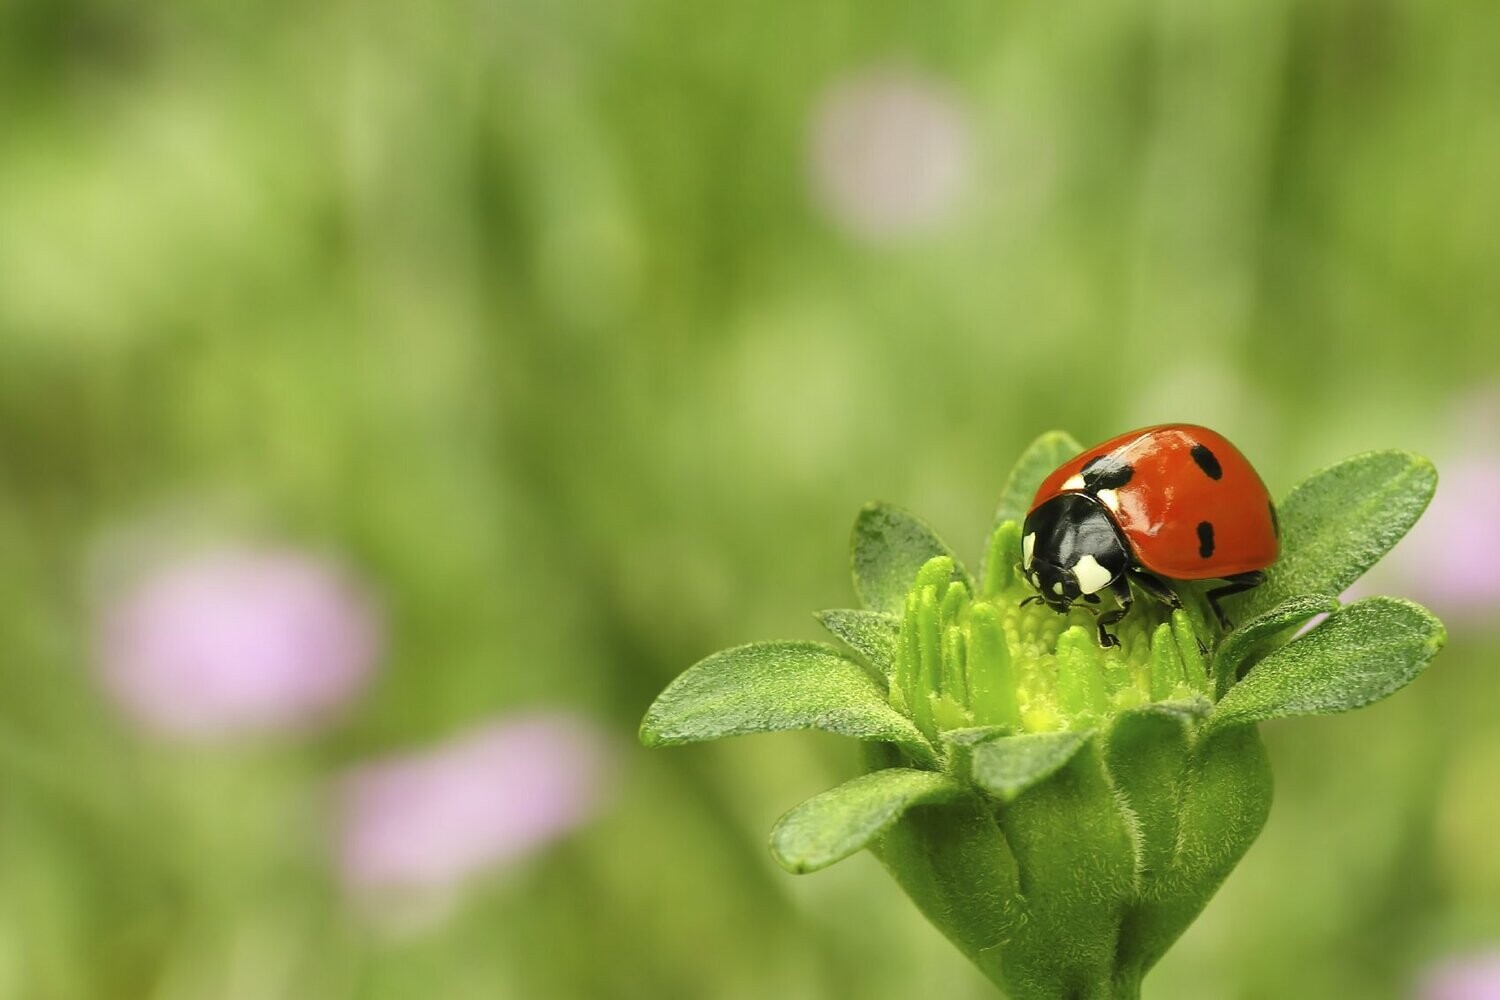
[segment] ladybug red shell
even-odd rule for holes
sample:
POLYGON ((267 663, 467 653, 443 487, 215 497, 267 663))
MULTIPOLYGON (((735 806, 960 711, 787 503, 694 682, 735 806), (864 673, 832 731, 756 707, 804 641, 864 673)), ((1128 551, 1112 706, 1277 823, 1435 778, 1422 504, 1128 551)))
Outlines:
POLYGON ((1210 605, 1227 628, 1218 600, 1259 584, 1280 552, 1275 507, 1260 477, 1242 453, 1216 431, 1190 424, 1166 424, 1128 432, 1086 450, 1051 473, 1041 484, 1023 526, 1022 572, 1048 605, 1064 613, 1078 599, 1095 604, 1106 589, 1119 599, 1122 608, 1100 617, 1100 643, 1115 644, 1105 627, 1120 619, 1130 604, 1132 584, 1176 608, 1181 603, 1166 580, 1224 579, 1226 584, 1207 593, 1210 605))

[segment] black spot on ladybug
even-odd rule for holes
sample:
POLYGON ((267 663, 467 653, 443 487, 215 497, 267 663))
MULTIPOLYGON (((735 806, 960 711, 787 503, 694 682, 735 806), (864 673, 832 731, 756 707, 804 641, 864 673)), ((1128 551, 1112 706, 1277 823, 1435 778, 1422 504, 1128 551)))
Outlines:
POLYGON ((1081 474, 1084 480, 1086 490, 1092 493, 1107 489, 1118 489, 1130 481, 1134 471, 1132 466, 1115 456, 1109 455, 1101 455, 1091 460, 1082 467, 1081 474))
POLYGON ((1215 547, 1213 523, 1206 521, 1202 521, 1197 526, 1197 533, 1199 541, 1199 553, 1202 558, 1212 557, 1215 547))
POLYGON ((1208 447, 1201 443, 1195 443, 1191 449, 1191 457, 1204 473, 1211 479, 1217 480, 1222 477, 1222 467, 1214 454, 1208 447))
POLYGON ((1273 535, 1279 539, 1280 532, 1279 521, 1279 517, 1273 501, 1268 501, 1268 505, 1273 529, 1273 535))

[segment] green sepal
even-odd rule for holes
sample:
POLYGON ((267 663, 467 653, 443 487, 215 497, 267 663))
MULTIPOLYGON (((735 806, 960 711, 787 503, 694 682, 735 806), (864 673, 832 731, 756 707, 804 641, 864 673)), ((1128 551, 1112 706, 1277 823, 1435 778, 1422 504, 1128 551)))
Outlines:
POLYGON ((1317 615, 1331 613, 1339 608, 1338 598, 1325 595, 1298 595, 1289 598, 1258 616, 1243 623, 1223 638, 1213 656, 1213 675, 1215 679, 1215 696, 1221 698, 1258 657, 1317 615))
POLYGON ((890 706, 881 687, 865 668, 828 645, 802 641, 751 643, 712 654, 677 677, 650 706, 640 728, 640 739, 647 746, 667 746, 759 732, 817 729, 866 740, 895 743, 920 762, 935 763, 935 751, 910 720, 890 706))
POLYGON ((1120 915, 1137 887, 1136 856, 1132 826, 1105 771, 1098 740, 1084 737, 1064 765, 999 810, 999 823, 1022 876, 1024 927, 1005 944, 1006 988, 1012 998, 1111 997, 1132 995, 1128 990, 1101 991, 1115 976, 1120 915))
POLYGON ((770 845, 773 856, 787 871, 798 874, 817 871, 862 850, 887 831, 910 807, 949 802, 970 794, 963 786, 942 773, 904 768, 888 768, 868 773, 809 799, 782 816, 771 832, 770 845))
POLYGON ((1066 765, 1093 736, 1092 731, 1077 732, 1036 733, 983 739, 970 735, 963 757, 967 768, 965 776, 975 785, 1002 802, 1012 802, 1023 793, 1046 780, 1066 765))
POLYGON ((1171 861, 1177 840, 1178 812, 1181 783, 1187 763, 1193 723, 1212 707, 1206 700, 1198 703, 1166 703, 1147 705, 1118 715, 1105 737, 1105 759, 1115 788, 1126 799, 1136 818, 1139 870, 1146 876, 1163 872, 1171 861))
MULTIPOLYGON (((1154 794, 1177 796, 1176 831, 1164 867, 1142 867, 1138 897, 1123 913, 1117 944, 1119 963, 1115 982, 1132 989, 1200 913, 1259 834, 1269 813, 1272 791, 1271 767, 1256 729, 1247 725, 1205 735, 1201 729, 1174 784, 1154 794)), ((1160 862, 1162 852, 1159 846, 1146 848, 1141 856, 1160 862)), ((1164 760, 1158 764, 1158 777, 1170 775, 1171 769, 1164 760)), ((1131 802, 1137 814, 1144 807, 1131 802)))
POLYGON ((1356 709, 1385 697, 1409 683, 1423 670, 1447 639, 1443 625, 1422 607, 1399 598, 1372 597, 1347 605, 1309 632, 1261 660, 1220 700, 1210 719, 1211 724, 1220 728, 1288 716, 1336 713, 1356 709))
MULTIPOLYGON (((929 921, 997 985, 1007 986, 1000 948, 1023 923, 1017 864, 997 823, 992 804, 971 793, 950 803, 909 808, 873 847, 874 853, 929 921)), ((889 767, 899 761, 891 746, 870 744, 864 749, 868 767, 889 767)))
POLYGON ((1297 486, 1277 506, 1281 535, 1282 556, 1267 571, 1267 580, 1236 605, 1239 618, 1258 616, 1292 596, 1306 594, 1340 595, 1410 530, 1429 503, 1436 486, 1437 472, 1427 458, 1401 451, 1378 451, 1359 454, 1312 475, 1297 486))
POLYGON ((954 558, 955 575, 974 590, 972 580, 948 547, 927 524, 913 514, 893 505, 873 501, 862 508, 856 519, 851 538, 851 562, 855 590, 864 608, 896 615, 904 613, 907 594, 918 572, 927 561, 939 555, 954 558))
POLYGON ((894 668, 900 624, 900 617, 882 612, 857 609, 831 609, 817 612, 814 616, 824 628, 847 645, 885 676, 889 677, 894 668))

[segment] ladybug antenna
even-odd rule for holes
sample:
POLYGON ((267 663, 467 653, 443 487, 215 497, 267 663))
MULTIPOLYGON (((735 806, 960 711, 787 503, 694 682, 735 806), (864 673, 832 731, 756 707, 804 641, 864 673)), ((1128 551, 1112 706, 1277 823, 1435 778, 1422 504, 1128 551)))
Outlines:
POLYGON ((1022 600, 1018 603, 1018 607, 1025 607, 1033 603, 1038 603, 1043 601, 1043 598, 1039 595, 1034 594, 1022 600))

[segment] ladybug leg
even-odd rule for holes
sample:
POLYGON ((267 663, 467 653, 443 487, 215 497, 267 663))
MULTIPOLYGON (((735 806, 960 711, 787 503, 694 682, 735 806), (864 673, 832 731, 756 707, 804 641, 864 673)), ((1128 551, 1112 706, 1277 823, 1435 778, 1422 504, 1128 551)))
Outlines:
POLYGON ((1165 581, 1151 573, 1137 569, 1131 569, 1131 579, 1147 593, 1155 599, 1175 610, 1184 607, 1181 599, 1170 587, 1165 581))
POLYGON ((1133 602, 1133 596, 1131 592, 1128 579, 1123 575, 1110 584, 1110 590, 1120 604, 1118 608, 1100 615, 1097 620, 1097 632, 1099 644, 1103 649, 1120 645, 1119 639, 1107 629, 1121 620, 1128 614, 1133 602))
POLYGON ((1264 582, 1265 576, 1264 571, 1253 571, 1224 578, 1225 585, 1208 591, 1206 597, 1222 629, 1227 632, 1232 629, 1232 625, 1221 608, 1219 601, 1226 597, 1252 589, 1264 582))
MULTIPOLYGON (((1176 610, 1183 608, 1183 602, 1164 580, 1143 570, 1135 569, 1131 574, 1135 583, 1157 600, 1176 610)), ((1194 636, 1200 653, 1207 655, 1208 649, 1201 638, 1194 636)))

